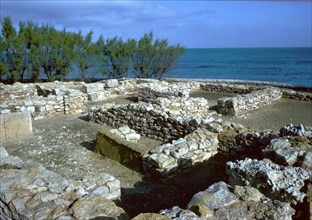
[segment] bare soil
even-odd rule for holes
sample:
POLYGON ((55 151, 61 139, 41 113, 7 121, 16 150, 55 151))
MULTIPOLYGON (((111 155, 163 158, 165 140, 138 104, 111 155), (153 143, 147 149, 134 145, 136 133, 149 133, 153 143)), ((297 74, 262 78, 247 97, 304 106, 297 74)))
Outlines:
MULTIPOLYGON (((199 191, 206 189, 211 184, 221 180, 226 181, 227 177, 225 173, 225 158, 217 154, 214 159, 183 174, 178 177, 165 181, 155 180, 151 178, 146 178, 141 174, 134 171, 106 157, 98 155, 92 152, 95 144, 95 140, 97 131, 104 128, 104 125, 88 122, 86 113, 78 115, 61 116, 34 121, 33 124, 34 135, 29 138, 5 143, 4 145, 10 154, 26 159, 31 159, 40 162, 47 168, 67 178, 81 179, 85 176, 96 175, 100 172, 108 173, 114 176, 121 181, 122 193, 121 200, 116 202, 132 217, 143 212, 154 212, 177 205, 184 208, 193 195, 199 191)), ((300 123, 310 126, 312 125, 312 103, 300 101, 283 99, 271 105, 248 113, 245 118, 237 118, 223 117, 224 120, 228 120, 236 122, 259 129, 269 128, 277 130, 284 125, 291 123, 297 124, 300 123)), ((204 97, 208 99, 210 107, 213 107, 216 103, 217 98, 222 97, 229 94, 212 93, 202 92, 191 95, 204 97)), ((104 101, 122 104, 136 102, 137 98, 135 94, 127 96, 120 96, 104 101)), ((161 144, 161 142, 146 138, 142 138, 142 142, 147 145, 154 146, 161 144)), ((98 103, 88 103, 89 106, 102 104, 103 102, 98 103)))

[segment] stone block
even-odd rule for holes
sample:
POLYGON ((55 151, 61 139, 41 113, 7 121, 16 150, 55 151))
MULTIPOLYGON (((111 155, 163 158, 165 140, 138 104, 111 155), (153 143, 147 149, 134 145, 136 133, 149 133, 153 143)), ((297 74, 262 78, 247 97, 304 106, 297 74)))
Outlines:
POLYGON ((217 209, 228 206, 238 201, 238 198, 234 194, 230 192, 227 186, 227 184, 221 181, 212 185, 205 190, 197 193, 197 195, 196 193, 188 204, 188 209, 189 209, 193 211, 201 217, 211 217, 214 209, 217 209))
POLYGON ((103 130, 98 132, 96 139, 96 143, 95 152, 101 154, 119 162, 124 165, 132 169, 139 171, 143 170, 142 160, 142 156, 152 148, 138 143, 133 143, 122 138, 117 135, 112 133, 108 131, 103 130))
POLYGON ((31 116, 29 111, 25 111, 25 112, 12 113, 4 114, 0 114, 0 142, 3 142, 19 138, 30 136, 33 134, 32 123, 32 121, 31 116))
POLYGON ((82 90, 85 93, 89 93, 103 91, 104 89, 104 85, 101 83, 93 83, 91 84, 84 84, 82 90))
POLYGON ((105 87, 110 88, 114 88, 118 87, 119 84, 117 79, 110 79, 103 81, 105 86, 105 87))

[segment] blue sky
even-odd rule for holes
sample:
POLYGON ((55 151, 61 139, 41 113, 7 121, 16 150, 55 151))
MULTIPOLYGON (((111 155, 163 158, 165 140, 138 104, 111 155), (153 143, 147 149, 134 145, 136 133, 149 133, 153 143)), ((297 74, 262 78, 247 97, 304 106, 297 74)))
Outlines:
POLYGON ((66 27, 70 31, 76 31, 80 30, 84 33, 93 30, 95 40, 102 34, 106 39, 117 35, 124 38, 139 38, 145 33, 153 31, 156 38, 167 38, 171 44, 179 43, 188 48, 211 48, 244 47, 293 47, 312 46, 312 1, 306 1, 221 1, 147 1, 138 1, 134 0, 120 1, 69 0, 65 1, 49 0, 34 1, 26 0, 0 0, 0 17, 10 16, 16 25, 21 21, 30 20, 38 24, 49 23, 58 28, 66 27))

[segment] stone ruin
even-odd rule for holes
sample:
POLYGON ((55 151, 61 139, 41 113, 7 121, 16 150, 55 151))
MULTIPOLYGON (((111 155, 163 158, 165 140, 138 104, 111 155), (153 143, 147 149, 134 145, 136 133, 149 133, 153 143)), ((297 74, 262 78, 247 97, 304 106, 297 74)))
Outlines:
POLYGON ((98 178, 85 176, 83 180, 75 180, 67 179, 55 173, 48 170, 39 163, 30 160, 24 161, 17 157, 9 155, 3 147, 0 147, 0 176, 1 180, 0 189, 0 217, 5 220, 14 219, 18 220, 23 219, 91 219, 99 216, 106 217, 124 219, 128 219, 127 215, 122 208, 116 206, 112 200, 120 198, 121 193, 119 180, 108 174, 100 172, 98 178))
MULTIPOLYGON (((112 125, 113 130, 102 130, 97 134, 96 149, 98 153, 114 155, 114 159, 131 168, 144 173, 148 176, 164 179, 176 176, 195 166, 211 159, 218 154, 223 154, 227 158, 235 158, 240 160, 227 162, 227 172, 229 176, 229 183, 219 182, 213 184, 205 190, 195 194, 184 210, 176 206, 161 211, 157 214, 142 214, 133 219, 141 219, 157 217, 164 219, 224 219, 233 218, 268 219, 291 219, 295 212, 293 204, 302 203, 307 196, 309 205, 312 199, 311 171, 312 161, 311 127, 288 125, 282 128, 278 135, 264 132, 251 131, 237 124, 230 124, 214 118, 208 110, 207 100, 200 98, 189 98, 189 92, 201 90, 240 94, 235 97, 219 99, 217 108, 220 113, 227 115, 239 115, 253 109, 259 108, 283 97, 311 101, 312 94, 281 88, 267 87, 260 89, 256 86, 201 82, 173 83, 145 80, 120 80, 93 84, 73 83, 55 83, 43 85, 14 85, 13 89, 1 84, 1 99, 0 110, 3 118, 6 113, 29 111, 34 119, 62 114, 74 114, 86 110, 84 104, 88 102, 105 100, 109 96, 134 92, 138 92, 139 103, 120 105, 108 104, 88 109, 90 121, 112 125), (142 146, 139 141, 140 134, 164 142, 156 147, 142 146)), ((108 181, 90 180, 67 180, 52 173, 34 162, 24 162, 1 152, 1 177, 5 182, 5 188, 1 187, 1 209, 7 219, 13 218, 18 219, 32 218, 36 215, 62 219, 88 219, 99 216, 128 219, 125 212, 109 200, 120 196, 119 181, 104 173, 100 178, 108 181), (16 182, 21 180, 12 178, 16 173, 16 178, 25 177, 25 182, 17 187, 16 182), (60 184, 55 186, 49 182, 51 178, 59 180, 60 184), (41 170, 38 175, 34 177, 29 173, 35 169, 41 170), (21 196, 20 191, 28 193, 21 196), (42 208, 42 212, 34 211, 42 208)))

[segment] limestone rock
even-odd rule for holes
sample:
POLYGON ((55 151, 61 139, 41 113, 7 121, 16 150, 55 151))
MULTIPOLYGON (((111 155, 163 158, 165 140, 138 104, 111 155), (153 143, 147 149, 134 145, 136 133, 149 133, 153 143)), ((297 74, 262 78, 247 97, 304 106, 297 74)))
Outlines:
POLYGON ((23 161, 20 158, 12 156, 8 156, 3 158, 0 160, 0 169, 21 169, 23 165, 23 161))
POLYGON ((117 79, 106 79, 108 80, 104 80, 103 82, 105 86, 105 87, 110 88, 114 88, 118 87, 119 84, 117 79))
POLYGON ((299 157, 302 157, 304 153, 305 152, 296 147, 292 147, 290 141, 289 143, 288 139, 282 138, 277 138, 279 139, 275 139, 271 140, 270 144, 263 150, 264 154, 269 155, 272 160, 283 165, 294 165, 299 159, 299 157))
POLYGON ((300 192, 300 190, 304 185, 304 181, 309 178, 308 172, 301 168, 297 167, 293 167, 289 166, 285 167, 274 163, 269 159, 259 160, 247 158, 246 159, 234 162, 227 162, 227 174, 230 176, 229 181, 232 185, 245 185, 254 187, 266 192, 263 193, 269 196, 278 198, 279 200, 288 202, 292 202, 296 203, 298 201, 302 202, 305 195, 304 193, 300 192))
POLYGON ((133 220, 171 220, 171 218, 165 216, 160 214, 154 213, 142 213, 138 215, 135 217, 131 219, 133 220))
POLYGON ((82 91, 86 93, 90 93, 102 91, 104 90, 104 85, 101 83, 92 83, 88 84, 84 84, 82 90, 82 91))
POLYGON ((256 219, 261 220, 265 219, 280 220, 280 219, 291 220, 293 214, 294 216, 295 211, 288 203, 284 203, 277 200, 276 201, 268 200, 264 202, 253 202, 249 203, 243 202, 236 203, 232 205, 227 207, 223 207, 215 211, 215 215, 217 219, 256 219))
POLYGON ((301 124, 297 125, 290 124, 281 128, 279 134, 281 137, 288 136, 301 136, 306 137, 310 139, 312 139, 312 127, 310 127, 306 126, 306 127, 301 124))
POLYGON ((186 220, 190 219, 195 220, 201 220, 208 219, 204 218, 198 217, 195 213, 189 210, 184 210, 177 206, 174 206, 174 207, 167 209, 162 210, 161 209, 160 214, 165 216, 169 218, 169 219, 176 220, 186 220))
POLYGON ((230 192, 226 183, 222 182, 219 182, 212 185, 205 190, 198 193, 194 195, 190 201, 187 206, 188 208, 189 209, 193 211, 201 217, 209 217, 213 214, 213 210, 218 209, 222 207, 228 206, 238 201, 237 197, 232 193, 230 192))
POLYGON ((104 199, 103 197, 99 195, 94 195, 96 196, 89 196, 81 198, 76 201, 71 208, 74 217, 78 219, 89 219, 98 218, 103 217, 101 218, 108 217, 114 219, 129 219, 129 218, 122 208, 116 206, 115 203, 109 200, 104 199))
POLYGON ((293 215, 295 214, 295 210, 291 207, 289 203, 279 202, 281 201, 276 200, 272 201, 272 200, 267 201, 269 202, 263 203, 265 202, 260 203, 256 203, 249 206, 248 208, 250 212, 255 219, 264 219, 281 220, 279 219, 287 220, 291 220, 293 215))
POLYGON ((3 142, 14 139, 24 137, 30 136, 33 134, 32 123, 30 112, 26 111, 25 112, 21 112, 4 114, 0 114, 0 143, 3 142))
POLYGON ((9 156, 9 155, 5 148, 4 147, 0 147, 0 159, 2 159, 8 156, 9 156))
POLYGON ((312 152, 309 152, 305 153, 305 154, 302 161, 301 167, 307 171, 308 171, 308 172, 310 176, 310 181, 312 178, 312 152))
MULTIPOLYGON (((115 199, 120 197, 120 182, 112 176, 108 174, 102 173, 92 179, 87 177, 83 180, 68 180, 61 176, 53 172, 48 170, 41 164, 33 161, 22 161, 19 157, 14 157, 9 155, 0 159, 0 177, 1 181, 0 188, 0 205, 3 219, 72 219, 73 210, 76 218, 83 219, 88 219, 94 217, 101 216, 122 219, 127 217, 122 209, 116 206, 113 202, 107 199, 115 199)), ((5 152, 5 148, 1 148, 1 152, 5 152)))
POLYGON ((252 187, 246 186, 236 186, 238 185, 234 186, 234 194, 242 200, 248 202, 260 202, 264 197, 265 196, 261 193, 260 193, 258 189, 252 187))

